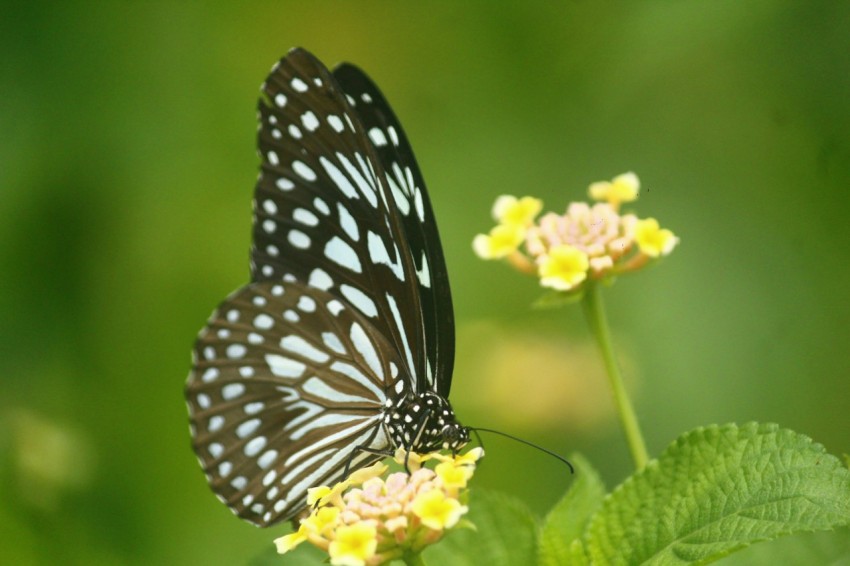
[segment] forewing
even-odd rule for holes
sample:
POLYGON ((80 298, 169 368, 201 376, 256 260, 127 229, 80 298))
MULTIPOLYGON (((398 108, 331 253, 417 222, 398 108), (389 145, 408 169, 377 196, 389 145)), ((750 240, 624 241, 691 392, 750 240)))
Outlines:
MULTIPOLYGON (((332 72, 344 91, 352 100, 352 104, 380 160, 392 198, 388 204, 394 207, 404 233, 415 265, 424 327, 424 351, 427 356, 428 389, 435 390, 443 397, 448 397, 453 369, 455 339, 452 301, 446 267, 435 218, 421 173, 410 145, 399 121, 379 89, 363 71, 350 64, 342 64, 332 72)), ((413 317, 413 312, 402 315, 413 317)))
POLYGON ((306 506, 306 489, 339 481, 350 458, 352 471, 381 458, 356 447, 379 451, 390 448, 381 421, 381 408, 392 391, 403 386, 399 373, 401 358, 367 318, 331 294, 299 283, 281 281, 252 283, 231 295, 213 314, 197 341, 186 393, 191 420, 193 446, 215 494, 239 516, 262 527, 293 517, 306 506))
POLYGON ((252 258, 252 278, 256 281, 300 280, 347 300, 372 322, 400 353, 413 386, 420 390, 427 371, 425 329, 416 264, 381 162, 360 120, 334 77, 318 60, 304 50, 295 49, 275 66, 262 88, 264 96, 260 101, 258 142, 262 164, 255 195, 252 258))

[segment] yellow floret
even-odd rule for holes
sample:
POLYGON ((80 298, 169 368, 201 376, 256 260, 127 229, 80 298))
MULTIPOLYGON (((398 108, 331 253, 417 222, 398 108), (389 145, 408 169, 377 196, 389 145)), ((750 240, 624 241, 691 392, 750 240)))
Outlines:
POLYGON ((560 245, 550 249, 547 255, 543 257, 539 264, 540 285, 562 291, 566 291, 574 288, 586 279, 589 266, 588 256, 582 251, 570 245, 560 245))
POLYGON ((350 525, 342 526, 337 529, 335 538, 330 544, 328 550, 331 560, 331 564, 349 566, 363 566, 370 557, 374 556, 377 546, 377 533, 375 527, 365 522, 360 522, 350 525))
POLYGON ((618 207, 620 203, 635 201, 638 197, 640 186, 640 181, 636 174, 632 172, 628 172, 615 177, 611 182, 605 181, 593 183, 588 187, 588 193, 591 198, 598 201, 608 201, 613 207, 618 207))
POLYGON ((669 229, 661 229, 657 220, 653 218, 646 218, 638 221, 635 228, 635 239, 641 252, 647 256, 655 258, 661 256, 668 255, 678 243, 678 239, 669 229))

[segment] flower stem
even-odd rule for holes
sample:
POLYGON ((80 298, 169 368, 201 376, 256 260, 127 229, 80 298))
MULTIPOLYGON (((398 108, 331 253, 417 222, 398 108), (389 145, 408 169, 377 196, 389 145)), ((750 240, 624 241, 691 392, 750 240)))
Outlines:
POLYGON ((427 566, 422 556, 421 552, 416 552, 414 553, 405 553, 402 558, 403 562, 408 566, 427 566))
POLYGON ((590 281, 585 290, 582 300, 583 310, 587 321, 600 349, 617 410, 637 470, 641 470, 649 460, 644 440, 638 424, 637 418, 625 388, 617 361, 615 357, 609 328, 599 284, 590 281))

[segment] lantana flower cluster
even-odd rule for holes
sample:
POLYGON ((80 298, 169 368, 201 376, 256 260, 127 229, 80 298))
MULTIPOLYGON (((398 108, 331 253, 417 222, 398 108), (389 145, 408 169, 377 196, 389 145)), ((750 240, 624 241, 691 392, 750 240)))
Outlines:
POLYGON ((638 199, 640 182, 636 174, 629 172, 616 177, 611 181, 592 183, 587 193, 597 203, 575 202, 569 204, 564 214, 547 213, 538 218, 542 208, 542 201, 532 197, 499 196, 491 211, 498 224, 487 234, 478 234, 473 241, 474 252, 483 259, 506 259, 519 270, 537 275, 542 286, 564 292, 579 292, 586 281, 604 279, 639 269, 648 263, 672 252, 679 240, 670 230, 661 228, 655 218, 640 218, 632 213, 620 213, 621 205, 638 199))
POLYGON ((441 539, 448 530, 457 526, 466 512, 467 484, 474 472, 475 464, 483 454, 482 448, 475 448, 462 455, 449 456, 437 453, 421 455, 399 451, 395 460, 406 466, 410 473, 402 472, 391 473, 384 479, 388 466, 380 462, 351 474, 347 479, 331 487, 323 486, 309 490, 308 501, 312 511, 301 521, 298 531, 274 540, 279 553, 286 553, 301 543, 307 541, 328 553, 331 565, 370 566, 384 564, 404 556, 416 555, 429 545, 441 539), (436 466, 432 469, 422 466, 427 460, 437 460, 436 466))

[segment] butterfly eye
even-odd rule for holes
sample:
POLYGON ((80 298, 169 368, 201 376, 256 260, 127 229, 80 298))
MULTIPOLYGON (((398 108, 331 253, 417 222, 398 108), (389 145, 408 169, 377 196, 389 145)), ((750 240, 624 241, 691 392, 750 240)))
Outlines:
POLYGON ((425 184, 403 129, 379 90, 361 70, 345 63, 332 72, 307 51, 295 48, 274 67, 260 90, 258 143, 261 165, 254 195, 250 283, 230 295, 215 311, 195 344, 193 366, 186 388, 194 448, 212 489, 237 515, 262 527, 294 517, 306 507, 307 489, 336 482, 344 474, 373 463, 400 448, 414 451, 439 445, 437 434, 461 439, 452 412, 440 416, 448 424, 433 432, 433 407, 448 407, 454 351, 454 329, 451 298, 442 249, 425 184))

